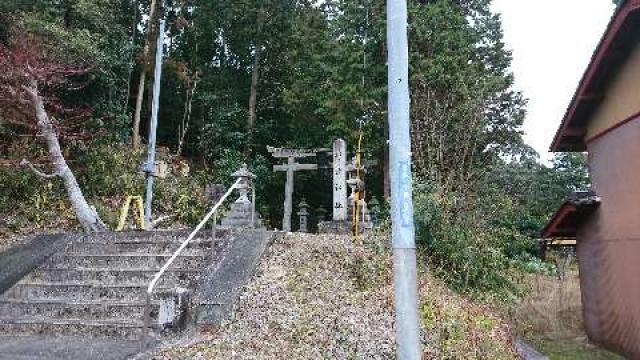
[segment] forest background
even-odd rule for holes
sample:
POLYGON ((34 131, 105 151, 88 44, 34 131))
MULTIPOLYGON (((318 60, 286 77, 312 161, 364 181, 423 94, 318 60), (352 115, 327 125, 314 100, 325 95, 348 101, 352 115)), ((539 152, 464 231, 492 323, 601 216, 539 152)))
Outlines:
MULTIPOLYGON (((284 174, 273 172, 267 146, 306 148, 330 147, 335 138, 345 138, 352 153, 362 127, 365 158, 379 161, 367 174, 367 198, 388 196, 386 141, 387 137, 385 3, 380 0, 329 0, 321 2, 302 0, 19 0, 0 3, 0 54, 6 66, 0 79, 0 237, 8 240, 27 233, 76 230, 80 225, 60 179, 41 177, 25 166, 24 158, 42 172, 52 167, 32 106, 15 94, 25 74, 6 70, 38 58, 38 68, 26 75, 41 74, 40 93, 65 157, 88 201, 109 229, 115 227, 118 210, 127 195, 143 195, 144 177, 140 170, 145 154, 151 108, 152 73, 159 18, 167 20, 158 132, 161 158, 170 163, 172 175, 157 182, 154 214, 174 216, 167 227, 188 227, 200 220, 207 206, 205 189, 208 184, 233 182, 230 176, 244 161, 257 176, 258 209, 268 227, 281 228, 284 174)), ((480 297, 512 299, 521 292, 517 280, 522 273, 551 271, 538 258, 538 239, 545 222, 571 191, 589 188, 587 170, 580 154, 558 154, 550 165, 541 162, 537 153, 523 142, 521 128, 526 112, 526 99, 514 86, 510 53, 504 46, 500 17, 490 11, 490 0, 409 0, 412 146, 414 161, 417 238, 433 272, 457 291, 480 297)), ((297 172, 294 205, 304 196, 314 209, 331 209, 331 172, 297 172)))

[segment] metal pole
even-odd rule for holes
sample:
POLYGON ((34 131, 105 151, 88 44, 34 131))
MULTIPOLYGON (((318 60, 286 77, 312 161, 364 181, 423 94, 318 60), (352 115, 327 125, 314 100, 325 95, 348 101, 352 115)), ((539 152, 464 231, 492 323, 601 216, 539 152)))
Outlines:
POLYGON ((211 254, 211 259, 214 259, 215 257, 215 243, 216 239, 217 221, 217 210, 213 215, 213 224, 212 231, 211 250, 210 248, 211 254))
POLYGON ((151 326, 150 308, 151 304, 151 295, 148 293, 146 293, 145 304, 143 318, 143 325, 141 337, 141 352, 145 351, 147 347, 148 338, 149 334, 148 333, 151 326))
POLYGON ((252 191, 252 200, 251 219, 251 228, 255 228, 255 215, 256 201, 255 197, 256 195, 255 184, 252 179, 251 183, 252 191))
POLYGON ((159 100, 162 71, 163 50, 165 26, 165 20, 160 20, 159 33, 157 42, 153 91, 152 114, 149 137, 148 152, 148 158, 144 169, 146 173, 147 181, 145 204, 145 216, 146 224, 152 224, 152 209, 151 209, 153 193, 153 188, 155 165, 156 139, 157 124, 158 120, 159 100))
POLYGON ((410 108, 408 64, 407 7, 406 0, 387 0, 388 78, 388 102, 390 146, 390 175, 392 195, 391 203, 396 322, 397 358, 401 360, 419 360, 421 356, 417 291, 417 282, 415 236, 413 217, 410 128, 410 108))

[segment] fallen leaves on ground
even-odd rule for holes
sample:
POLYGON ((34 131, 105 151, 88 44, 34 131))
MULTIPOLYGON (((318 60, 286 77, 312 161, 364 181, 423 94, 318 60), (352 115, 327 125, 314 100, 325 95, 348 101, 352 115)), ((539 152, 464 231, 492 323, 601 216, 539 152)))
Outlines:
MULTIPOLYGON (((206 359, 395 359, 393 296, 391 253, 382 237, 368 237, 363 246, 354 246, 349 237, 331 235, 290 234, 275 242, 265 256, 254 279, 246 288, 238 302, 233 319, 214 332, 205 335, 198 344, 168 349, 155 358, 164 360, 206 359)), ((423 327, 423 359, 515 359, 509 329, 501 319, 493 315, 488 307, 474 304, 457 296, 427 274, 422 274, 420 278, 421 312, 423 327)))

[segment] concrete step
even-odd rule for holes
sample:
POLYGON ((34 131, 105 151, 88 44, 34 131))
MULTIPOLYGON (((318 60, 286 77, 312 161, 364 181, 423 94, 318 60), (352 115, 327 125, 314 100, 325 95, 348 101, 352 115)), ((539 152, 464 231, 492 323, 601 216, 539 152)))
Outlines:
MULTIPOLYGON (((27 319, 31 318, 59 320, 67 319, 86 320, 141 320, 144 314, 145 302, 121 302, 87 301, 47 300, 0 300, 0 316, 17 319, 27 319)), ((159 304, 157 302, 151 302, 150 308, 153 319, 158 315, 159 304)))
MULTIPOLYGON (((89 255, 94 254, 118 253, 139 254, 156 254, 171 255, 180 247, 180 243, 171 241, 155 241, 151 242, 147 241, 120 241, 109 243, 73 243, 66 249, 65 253, 70 254, 85 254, 89 255)), ((188 255, 211 255, 211 240, 196 240, 191 242, 184 250, 181 254, 188 255)), ((223 241, 216 241, 214 246, 219 249, 223 241)))
MULTIPOLYGON (((8 334, 0 334, 0 360, 117 360, 130 359, 140 352, 140 340, 124 340, 116 338, 95 337, 91 338, 87 337, 59 336, 59 337, 35 335, 12 336, 8 334)), ((157 340, 153 339, 152 345, 158 344, 157 340)))
MULTIPOLYGON (((90 234, 82 236, 70 243, 11 288, 0 296, 0 334, 7 336, 88 337, 113 338, 139 340, 143 330, 142 321, 145 309, 146 290, 150 281, 188 236, 189 231, 167 231, 163 232, 135 232, 90 234)), ((218 230, 214 241, 210 232, 203 232, 189 244, 164 275, 155 290, 156 294, 169 291, 178 286, 191 289, 209 263, 219 262, 232 238, 228 230, 218 230)), ((150 308, 152 321, 157 322, 160 305, 155 297, 150 308)))
MULTIPOLYGON (((76 242, 81 243, 114 243, 118 242, 122 243, 131 242, 129 243, 144 242, 142 243, 164 242, 168 241, 177 244, 182 243, 188 236, 191 231, 164 231, 142 232, 138 231, 124 232, 109 232, 88 234, 76 242)), ((209 230, 202 230, 192 241, 211 240, 213 233, 209 230)), ((217 229, 216 234, 216 239, 222 239, 228 237, 230 233, 228 229, 217 229)))
MULTIPOLYGON (((29 275, 26 280, 30 282, 46 283, 53 282, 68 282, 83 283, 97 285, 123 285, 148 284, 160 269, 160 266, 156 269, 124 269, 122 270, 114 268, 94 269, 79 269, 75 270, 65 269, 54 269, 38 270, 29 275)), ((164 273, 158 285, 168 287, 180 286, 185 287, 197 280, 201 273, 201 270, 183 270, 171 269, 164 273)))
POLYGON ((115 337, 123 339, 132 340, 139 339, 143 328, 142 323, 138 321, 93 321, 78 319, 52 320, 50 319, 26 319, 0 318, 0 334, 11 334, 12 336, 29 335, 64 336, 103 337, 115 337))
MULTIPOLYGON (((62 254, 53 256, 40 268, 45 270, 50 269, 90 269, 94 270, 105 269, 142 269, 147 268, 151 270, 156 269, 160 269, 170 259, 171 255, 147 254, 120 254, 108 253, 101 255, 76 255, 62 254)), ((206 263, 206 258, 202 255, 181 255, 176 258, 170 267, 173 269, 179 269, 194 270, 202 268, 206 263)))
MULTIPOLYGON (((73 301, 90 300, 140 302, 146 300, 146 291, 148 284, 122 285, 98 285, 83 283, 74 283, 68 282, 58 283, 52 282, 48 283, 30 282, 22 281, 13 287, 0 297, 0 299, 44 300, 69 300, 73 301)), ((169 288, 157 287, 156 292, 171 290, 169 288)))

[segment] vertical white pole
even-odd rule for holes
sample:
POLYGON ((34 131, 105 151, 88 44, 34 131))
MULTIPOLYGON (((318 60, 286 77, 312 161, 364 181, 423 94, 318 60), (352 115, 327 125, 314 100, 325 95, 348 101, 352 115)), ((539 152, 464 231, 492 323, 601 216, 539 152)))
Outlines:
POLYGON ((387 0, 388 81, 389 102, 390 165, 392 226, 396 323, 397 358, 401 360, 419 360, 421 356, 417 291, 417 282, 415 240, 415 233, 413 217, 410 128, 410 105, 408 63, 407 0, 387 0))
POLYGON ((251 183, 252 191, 252 207, 251 212, 252 210, 251 217, 251 228, 255 228, 255 216, 256 200, 255 195, 256 197, 255 183, 252 179, 251 183))
POLYGON ((160 20, 159 33, 157 42, 153 91, 152 116, 149 136, 148 157, 145 169, 147 179, 147 183, 145 203, 145 216, 146 224, 152 224, 152 204, 155 163, 156 139, 157 126, 158 120, 159 100, 162 70, 163 49, 165 26, 165 20, 160 20))
POLYGON ((217 223, 217 210, 213 215, 212 234, 211 247, 210 252, 211 250, 211 259, 215 259, 215 243, 216 239, 217 223))

